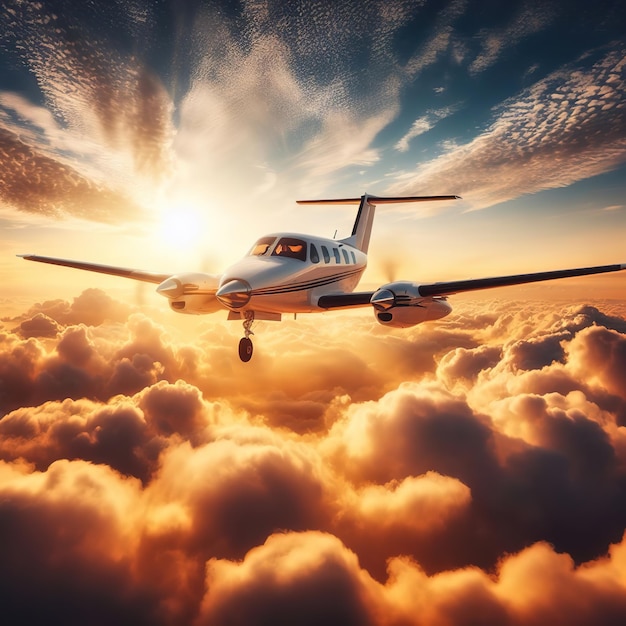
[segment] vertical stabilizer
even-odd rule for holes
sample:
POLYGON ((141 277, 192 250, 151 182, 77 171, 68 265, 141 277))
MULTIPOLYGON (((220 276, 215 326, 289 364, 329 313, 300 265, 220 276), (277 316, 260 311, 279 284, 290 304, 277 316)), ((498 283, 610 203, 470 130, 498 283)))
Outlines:
POLYGON ((366 253, 368 252, 369 244, 375 212, 375 205, 369 202, 369 196, 365 193, 361 198, 357 215, 353 228, 351 236, 343 241, 366 253))

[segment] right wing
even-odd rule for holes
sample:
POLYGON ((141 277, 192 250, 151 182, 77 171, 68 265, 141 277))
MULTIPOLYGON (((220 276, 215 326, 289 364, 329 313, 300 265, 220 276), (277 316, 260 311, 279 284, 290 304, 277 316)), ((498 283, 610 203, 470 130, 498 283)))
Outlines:
POLYGON ((611 265, 533 273, 496 277, 445 282, 440 282, 431 284, 419 285, 419 294, 424 297, 437 296, 442 296, 471 291, 551 280, 565 278, 612 272, 626 269, 626 264, 615 264, 611 265))
POLYGON ((18 256, 27 260, 45 263, 78 269, 128 278, 135 280, 157 284, 161 283, 173 274, 161 274, 139 270, 99 264, 42 256, 27 254, 22 254, 18 256))
MULTIPOLYGON (((478 290, 517 285, 571 277, 575 277, 626 270, 626 264, 615 264, 611 265, 561 270, 477 279, 473 279, 425 284, 418 285, 419 296, 424 297, 448 296, 454 294, 478 290)), ((326 309, 345 308, 367 306, 376 291, 330 294, 321 296, 317 303, 320 308, 326 309)), ((387 288, 384 284, 381 289, 387 288)))

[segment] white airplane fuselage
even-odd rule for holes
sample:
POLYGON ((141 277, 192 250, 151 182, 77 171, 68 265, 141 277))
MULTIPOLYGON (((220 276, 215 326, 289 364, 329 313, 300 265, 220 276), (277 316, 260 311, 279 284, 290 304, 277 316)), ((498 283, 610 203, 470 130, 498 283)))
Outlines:
POLYGON ((297 313, 318 310, 317 301, 321 295, 340 292, 352 292, 358 283, 367 265, 367 254, 345 242, 291 233, 277 233, 263 237, 260 241, 273 239, 264 254, 253 254, 254 247, 250 254, 228 268, 220 278, 216 299, 232 311, 241 313, 248 311, 275 313, 297 313), (280 246, 283 241, 302 242, 301 258, 280 254, 280 246))

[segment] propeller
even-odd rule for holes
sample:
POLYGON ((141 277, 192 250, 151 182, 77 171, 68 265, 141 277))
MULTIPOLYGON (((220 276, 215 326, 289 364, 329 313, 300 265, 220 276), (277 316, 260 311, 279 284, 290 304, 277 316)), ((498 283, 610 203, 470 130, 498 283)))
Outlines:
POLYGON ((396 282, 401 264, 401 262, 397 254, 394 255, 388 254, 381 257, 378 263, 380 271, 384 279, 387 283, 396 282))

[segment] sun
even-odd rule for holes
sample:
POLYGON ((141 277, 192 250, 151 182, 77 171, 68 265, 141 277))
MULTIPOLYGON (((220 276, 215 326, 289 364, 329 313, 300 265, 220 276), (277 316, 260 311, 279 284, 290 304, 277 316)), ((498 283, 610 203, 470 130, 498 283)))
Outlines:
POLYGON ((156 231, 156 235, 159 245, 173 251, 190 253, 198 249, 205 241, 207 230, 206 216, 196 207, 191 204, 177 203, 163 208, 159 216, 156 231))
POLYGON ((196 244, 203 231, 203 220, 199 212, 188 206, 177 206, 170 209, 162 215, 160 227, 161 233, 161 237, 175 246, 188 247, 196 244))

